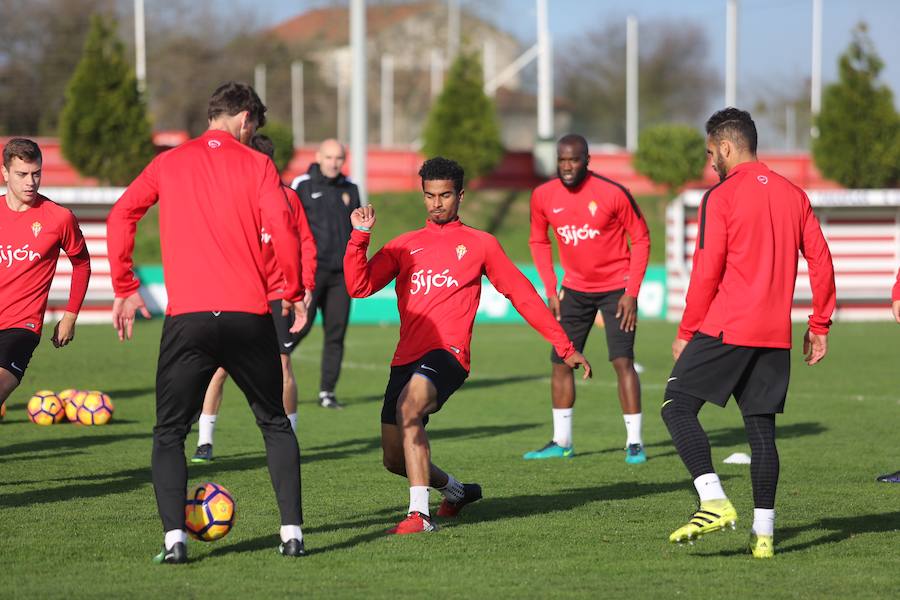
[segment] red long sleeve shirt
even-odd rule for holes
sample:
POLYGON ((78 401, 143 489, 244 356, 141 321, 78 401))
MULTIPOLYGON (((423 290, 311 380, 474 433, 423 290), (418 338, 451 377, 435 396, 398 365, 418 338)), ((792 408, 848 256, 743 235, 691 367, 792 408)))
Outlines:
POLYGON ((497 290, 509 299, 526 321, 550 342, 563 359, 574 354, 574 346, 525 276, 511 262, 496 239, 488 233, 471 228, 457 220, 443 225, 428 221, 425 227, 402 235, 389 242, 367 262, 366 255, 370 234, 353 229, 344 258, 344 274, 349 294, 355 298, 366 297, 378 291, 395 278, 401 324, 399 341, 391 365, 409 364, 431 350, 445 349, 454 355, 467 372, 470 368, 470 345, 474 320, 480 297, 482 275, 486 275, 497 290))
POLYGON ((629 296, 637 297, 648 263, 650 248, 649 230, 635 201, 626 188, 590 171, 582 184, 572 191, 566 188, 558 178, 538 186, 532 194, 530 207, 531 225, 529 244, 532 256, 548 297, 556 296, 558 283, 553 267, 552 247, 547 232, 548 225, 552 227, 556 236, 560 259, 564 272, 563 286, 581 292, 604 292, 624 288, 629 296), (626 233, 631 242, 630 249, 626 233))
POLYGON ((155 202, 160 203, 160 238, 168 301, 166 313, 170 315, 212 310, 268 314, 266 270, 262 252, 261 231, 264 226, 272 235, 274 250, 286 281, 283 298, 299 302, 303 294, 300 278, 300 243, 276 168, 268 157, 245 146, 225 131, 209 130, 202 135, 156 157, 132 183, 113 207, 107 220, 108 251, 113 285, 117 297, 126 297, 141 286, 133 271, 132 253, 137 222, 155 202))
POLYGON ((892 292, 892 302, 900 301, 900 270, 898 270, 897 279, 893 287, 892 292))
POLYGON ((34 205, 21 212, 16 212, 10 209, 5 196, 0 196, 0 329, 19 328, 29 330, 40 335, 52 280, 55 274, 60 250, 65 251, 72 265, 70 293, 66 311, 78 314, 86 293, 91 273, 89 253, 77 221, 72 212, 39 194, 34 205))
POLYGON ((678 335, 680 339, 690 340, 697 331, 713 336, 723 335, 723 341, 728 344, 757 347, 791 348, 791 309, 797 272, 798 252, 802 252, 808 263, 813 300, 813 313, 809 318, 810 332, 827 335, 835 305, 835 284, 831 254, 806 194, 799 188, 761 163, 753 161, 737 165, 725 180, 708 191, 701 203, 698 234, 686 304, 678 335))
MULTIPOLYGON (((317 264, 317 248, 303 206, 294 190, 287 186, 283 186, 283 190, 294 221, 294 225, 300 239, 301 255, 301 282, 304 288, 310 291, 314 290, 317 264)), ((264 261, 266 267, 268 300, 277 300, 283 297, 285 286, 285 281, 283 273, 278 263, 272 244, 272 237, 263 226, 261 233, 264 261)))

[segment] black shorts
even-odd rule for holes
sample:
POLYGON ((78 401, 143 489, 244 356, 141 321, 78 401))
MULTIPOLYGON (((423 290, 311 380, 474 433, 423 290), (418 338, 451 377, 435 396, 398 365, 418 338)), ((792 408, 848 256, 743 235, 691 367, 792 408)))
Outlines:
POLYGON ((697 333, 687 345, 672 370, 666 389, 665 399, 669 399, 678 394, 685 394, 724 407, 730 396, 734 396, 744 416, 783 413, 790 376, 790 351, 786 349, 739 346, 722 343, 722 338, 697 333))
POLYGON ((278 339, 279 349, 280 354, 288 355, 292 353, 301 339, 301 332, 293 333, 289 331, 294 322, 294 313, 290 312, 287 317, 282 315, 282 300, 271 300, 269 304, 278 339))
POLYGON ((0 366, 11 373, 21 382, 34 351, 40 342, 40 335, 26 329, 12 328, 0 331, 0 366))
MULTIPOLYGON (((609 361, 618 358, 634 358, 634 343, 636 331, 628 332, 622 330, 616 317, 617 305, 626 290, 622 289, 601 293, 581 292, 563 287, 559 293, 561 318, 560 323, 578 352, 583 352, 589 333, 593 327, 598 309, 602 313, 604 321, 609 361)), ((564 362, 555 350, 551 350, 551 362, 560 364, 564 362)))
MULTIPOLYGON (((428 379, 435 387, 437 391, 437 408, 434 412, 439 411, 451 395, 460 388, 469 374, 449 351, 439 349, 428 352, 418 360, 407 364, 391 367, 390 376, 385 392, 381 418, 381 423, 396 425, 397 402, 402 391, 414 374, 418 374, 428 379)), ((427 415, 422 421, 427 425, 428 419, 427 415)))

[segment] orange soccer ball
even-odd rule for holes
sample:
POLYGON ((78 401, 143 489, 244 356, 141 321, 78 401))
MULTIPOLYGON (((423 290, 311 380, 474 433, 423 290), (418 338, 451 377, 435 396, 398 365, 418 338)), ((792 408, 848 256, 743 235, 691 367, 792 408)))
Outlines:
POLYGON ((76 418, 78 423, 85 425, 103 425, 107 423, 111 420, 114 409, 112 402, 108 395, 99 391, 89 391, 84 393, 80 406, 76 410, 76 418))
POLYGON ((63 403, 52 390, 42 390, 35 393, 29 400, 27 404, 27 412, 30 420, 34 423, 40 425, 51 425, 59 422, 63 419, 65 415, 63 403))
POLYGON ((186 500, 185 513, 185 526, 188 533, 192 538, 202 541, 213 541, 224 537, 232 528, 236 520, 235 502, 230 492, 220 485, 213 483, 204 483, 195 487, 190 491, 186 500))

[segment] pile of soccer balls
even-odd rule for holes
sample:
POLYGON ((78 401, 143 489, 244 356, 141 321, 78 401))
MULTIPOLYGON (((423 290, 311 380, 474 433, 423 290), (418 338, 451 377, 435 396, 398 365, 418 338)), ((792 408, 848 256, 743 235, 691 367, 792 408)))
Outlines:
POLYGON ((31 397, 27 404, 27 413, 30 420, 34 423, 40 425, 50 425, 58 423, 66 418, 71 422, 86 425, 104 425, 111 420, 114 408, 111 400, 107 394, 99 391, 87 391, 71 389, 67 389, 57 393, 47 390, 38 391, 31 397))

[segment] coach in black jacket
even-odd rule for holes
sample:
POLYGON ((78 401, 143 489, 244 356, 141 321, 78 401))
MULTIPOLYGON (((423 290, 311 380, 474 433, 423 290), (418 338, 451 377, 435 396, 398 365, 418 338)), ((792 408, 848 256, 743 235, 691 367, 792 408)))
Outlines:
POLYGON ((336 139, 322 141, 316 155, 316 163, 311 164, 307 173, 296 178, 292 183, 304 207, 317 247, 316 287, 313 291, 306 325, 300 335, 301 340, 311 329, 317 309, 322 311, 324 335, 319 398, 320 407, 338 409, 343 407, 336 399, 334 392, 340 372, 351 300, 345 286, 343 271, 343 257, 351 232, 350 213, 360 206, 358 187, 340 172, 346 160, 345 148, 336 139))

